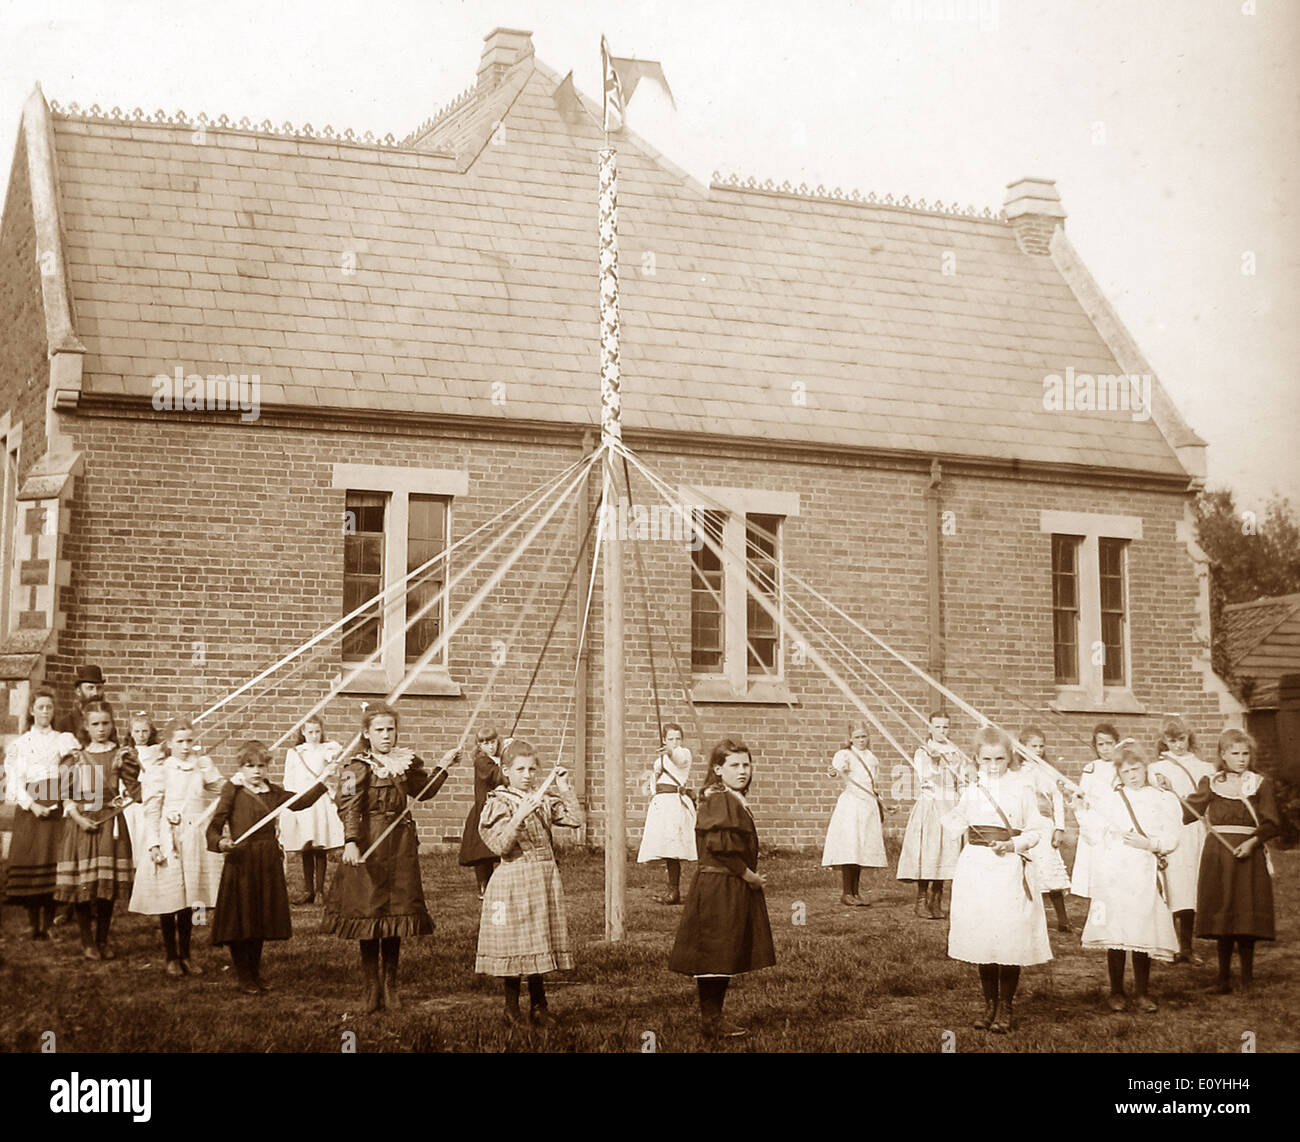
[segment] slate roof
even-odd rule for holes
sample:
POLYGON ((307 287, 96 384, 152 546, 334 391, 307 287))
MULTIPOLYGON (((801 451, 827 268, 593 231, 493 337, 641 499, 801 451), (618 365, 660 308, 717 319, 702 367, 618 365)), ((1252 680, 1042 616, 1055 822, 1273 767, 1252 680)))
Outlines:
MULTIPOLYGON (((55 142, 67 259, 79 335, 86 346, 84 393, 151 395, 156 373, 259 373, 264 405, 382 409, 530 421, 598 424, 596 163, 604 137, 590 113, 565 114, 553 96, 560 77, 530 56, 511 67, 494 92, 461 100, 445 120, 412 135, 419 150, 211 129, 199 145, 190 126, 109 122, 56 113, 55 142)), ((1043 376, 1064 371, 1116 374, 1121 370, 1050 258, 1022 254, 1008 222, 697 184, 634 138, 616 139, 619 154, 625 426, 949 455, 1122 468, 1175 476, 1184 471, 1154 422, 1116 413, 1047 412, 1042 408, 1043 376), (957 273, 943 274, 943 255, 951 251, 957 273)))
POLYGON ((1269 597, 1247 603, 1225 605, 1222 612, 1226 652, 1230 661, 1235 667, 1281 625, 1300 610, 1300 592, 1292 595, 1269 597))

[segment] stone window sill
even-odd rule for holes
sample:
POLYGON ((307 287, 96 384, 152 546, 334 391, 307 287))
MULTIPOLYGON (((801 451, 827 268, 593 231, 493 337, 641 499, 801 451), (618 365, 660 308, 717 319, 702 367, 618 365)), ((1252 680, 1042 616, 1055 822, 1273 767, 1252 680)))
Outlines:
POLYGON ((1101 702, 1085 688, 1072 686, 1058 686, 1053 708, 1064 713, 1133 714, 1146 714, 1146 710, 1128 687, 1105 687, 1101 702))
MULTIPOLYGON (((424 669, 404 691, 404 696, 462 697, 461 685, 453 680, 445 667, 431 668, 424 669)), ((340 691, 346 694, 384 697, 396 684, 382 668, 372 667, 362 671, 340 691)), ((342 671, 345 675, 351 668, 345 664, 342 671)))
POLYGON ((723 679, 696 679, 692 688, 691 701, 700 704, 790 705, 799 703, 786 684, 780 681, 750 680, 742 691, 723 679))

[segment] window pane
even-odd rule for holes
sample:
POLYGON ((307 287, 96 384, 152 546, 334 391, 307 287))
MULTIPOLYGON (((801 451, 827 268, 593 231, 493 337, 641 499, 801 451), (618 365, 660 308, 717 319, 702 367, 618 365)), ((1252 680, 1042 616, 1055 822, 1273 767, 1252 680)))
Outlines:
POLYGON ((1079 681, 1078 653, 1079 593, 1077 558, 1080 537, 1060 535, 1053 535, 1052 540, 1052 567, 1054 666, 1056 684, 1077 685, 1079 681))
MULTIPOLYGON (((369 599, 378 595, 382 589, 384 520, 387 496, 377 493, 347 492, 345 507, 343 614, 348 614, 369 599)), ((342 656, 345 661, 364 660, 380 647, 382 618, 380 605, 377 600, 373 605, 349 622, 342 632, 342 656)))
MULTIPOLYGON (((691 621, 691 658, 693 670, 708 673, 722 672, 724 663, 725 629, 723 605, 724 578, 721 558, 701 540, 697 540, 699 549, 692 552, 691 621)), ((692 516, 692 536, 701 533, 721 548, 725 515, 719 512, 693 511, 692 516)))
MULTIPOLYGON (((408 582, 407 610, 406 659, 407 664, 417 661, 437 639, 442 629, 442 621, 445 610, 445 598, 433 603, 446 581, 446 560, 442 560, 408 582), (419 619, 415 618, 422 610, 426 611, 419 619)), ((406 571, 413 572, 445 549, 449 498, 414 494, 409 497, 407 560, 406 571)), ((435 663, 445 662, 445 646, 434 658, 435 663)))
POLYGON ((1104 684, 1123 685, 1127 682, 1125 669, 1127 616, 1126 609, 1125 554, 1127 541, 1102 537, 1098 542, 1099 576, 1102 631, 1102 639, 1105 650, 1103 676, 1104 684))
MULTIPOLYGON (((757 589, 779 613, 780 603, 779 537, 782 517, 762 514, 749 514, 746 518, 746 573, 757 589)), ((774 674, 779 671, 779 623, 772 614, 747 592, 747 660, 749 673, 774 674)))

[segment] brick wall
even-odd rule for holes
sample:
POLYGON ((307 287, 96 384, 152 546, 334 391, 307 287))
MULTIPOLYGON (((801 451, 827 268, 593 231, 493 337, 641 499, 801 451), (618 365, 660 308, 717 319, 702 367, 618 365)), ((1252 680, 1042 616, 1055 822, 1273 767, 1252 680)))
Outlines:
MULTIPOLYGON (((110 698, 145 705, 161 717, 202 709, 341 615, 343 491, 330 489, 333 462, 467 469, 471 492, 455 506, 454 536, 459 537, 580 456, 579 444, 527 443, 501 433, 436 437, 209 423, 182 413, 172 418, 65 417, 87 466, 77 485, 68 550, 73 570, 62 600, 68 624, 48 674, 66 687, 77 661, 101 661, 110 679, 110 698)), ((1153 743, 1159 715, 1179 711, 1206 737, 1220 724, 1192 666, 1195 588, 1192 564, 1174 533, 1183 508, 1180 495, 946 474, 940 508, 954 512, 955 533, 942 539, 948 683, 974 705, 1014 729, 1052 698, 1049 538, 1038 531, 1040 508, 1142 515, 1144 539, 1133 544, 1130 566, 1134 688, 1148 715, 1112 717, 1123 733, 1153 743)), ((923 496, 929 473, 905 467, 796 463, 777 455, 672 454, 647 448, 641 454, 670 481, 799 491, 802 513, 785 524, 785 564, 910 658, 924 664, 927 645, 923 496)), ((825 773, 855 711, 813 665, 786 661, 795 706, 703 705, 697 731, 657 626, 667 622, 685 671, 689 636, 689 555, 680 544, 643 544, 664 718, 683 723, 702 778, 702 752, 722 735, 741 735, 756 752, 755 809, 767 843, 818 845, 838 790, 825 773)), ((456 740, 491 669, 493 641, 506 638, 545 552, 539 545, 451 644, 450 671, 465 688, 461 698, 406 697, 401 702, 404 742, 433 757, 456 740)), ((269 742, 320 695, 339 670, 336 642, 248 706, 241 699, 210 722, 204 739, 228 772, 234 743, 255 735, 269 742)), ((647 799, 638 786, 656 744, 639 571, 626 551, 629 827, 636 838, 647 799)), ((560 536, 556 559, 484 712, 508 733, 580 539, 573 519, 543 537, 560 536)), ((519 729, 550 758, 558 746, 575 653, 579 591, 574 590, 519 729)), ((600 587, 597 578, 586 716, 591 755, 583 783, 595 839, 602 834, 600 587)), ((471 776, 466 770, 419 816, 423 837, 436 845, 457 841, 470 800, 471 776)), ((831 627, 919 711, 933 705, 927 687, 840 622, 831 627)), ((1072 774, 1089 758, 1085 739, 1096 717, 1036 715, 1072 774)), ((330 735, 344 739, 353 730, 361 696, 351 695, 326 710, 330 735)), ((888 788, 905 788, 901 759, 873 734, 888 788)), ((795 600, 829 615, 789 581, 787 612, 798 627, 814 630, 795 600)), ((454 610, 485 580, 491 563, 468 577, 453 595, 454 610)), ((886 726, 909 751, 916 744, 899 723, 882 714, 886 726)), ((964 741, 974 725, 957 715, 953 731, 964 741)), ((655 502, 635 480, 634 499, 655 502)), ((901 829, 908 801, 891 823, 901 829)))

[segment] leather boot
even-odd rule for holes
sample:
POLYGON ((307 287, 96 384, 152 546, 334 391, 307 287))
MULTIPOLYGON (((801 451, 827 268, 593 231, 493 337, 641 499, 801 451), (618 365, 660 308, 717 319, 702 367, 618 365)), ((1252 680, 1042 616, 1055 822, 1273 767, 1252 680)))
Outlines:
POLYGON ((982 1015, 974 1021, 973 1025, 975 1029, 982 1030, 988 1030, 997 1019, 998 1015, 998 1004, 996 1000, 986 1000, 984 1010, 982 1015))
POLYGON ((942 917, 940 910, 940 898, 941 888, 932 885, 927 892, 926 901, 927 910, 929 914, 928 918, 941 921, 942 917))
POLYGON ((1004 1034, 1010 1032, 1014 1026, 1013 1015, 1013 1000, 1005 999, 1000 1001, 999 1009, 994 1020, 990 1025, 990 1031, 999 1034, 1004 1034))

